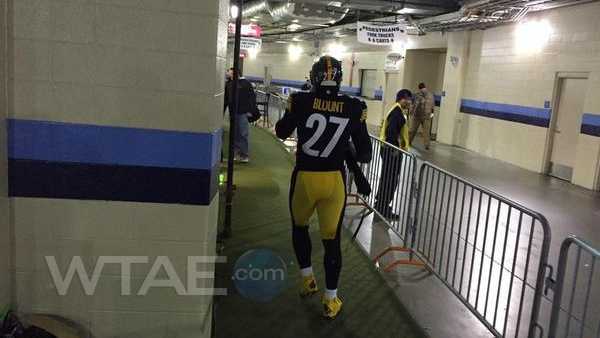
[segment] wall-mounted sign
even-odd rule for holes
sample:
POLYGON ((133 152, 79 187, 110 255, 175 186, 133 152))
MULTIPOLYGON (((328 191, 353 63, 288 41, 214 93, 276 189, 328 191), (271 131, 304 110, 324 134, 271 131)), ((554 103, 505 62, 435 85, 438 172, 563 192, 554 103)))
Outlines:
MULTIPOLYGON (((251 37, 260 38, 262 34, 262 28, 256 24, 254 23, 250 23, 252 24, 243 24, 241 28, 241 32, 242 36, 247 36, 251 37)), ((233 23, 229 23, 228 30, 229 34, 235 34, 235 24, 233 23)))
POLYGON ((240 49, 245 51, 252 50, 257 50, 261 49, 262 45, 262 40, 257 38, 246 37, 242 37, 241 40, 240 49))
POLYGON ((403 39, 403 30, 401 25, 397 24, 379 25, 375 25, 371 23, 363 22, 357 22, 357 37, 359 42, 367 44, 385 46, 391 45, 403 39))
POLYGON ((384 71, 390 73, 396 72, 400 71, 402 62, 404 60, 404 56, 402 54, 398 53, 389 53, 386 57, 384 67, 384 71))

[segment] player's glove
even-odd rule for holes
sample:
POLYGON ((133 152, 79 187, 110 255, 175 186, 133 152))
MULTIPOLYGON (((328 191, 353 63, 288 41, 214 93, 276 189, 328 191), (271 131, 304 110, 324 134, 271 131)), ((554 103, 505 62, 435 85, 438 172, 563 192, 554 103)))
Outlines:
POLYGON ((363 170, 358 170, 354 172, 353 171, 355 184, 356 184, 358 193, 365 196, 369 196, 371 194, 372 190, 370 184, 364 175, 362 171, 363 170))

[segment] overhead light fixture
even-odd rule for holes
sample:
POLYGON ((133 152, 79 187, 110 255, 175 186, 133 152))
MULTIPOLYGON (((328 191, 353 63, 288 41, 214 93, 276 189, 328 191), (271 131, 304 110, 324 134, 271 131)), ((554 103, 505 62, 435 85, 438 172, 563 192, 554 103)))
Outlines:
POLYGON ((515 33, 516 35, 516 45, 517 51, 526 54, 540 52, 549 41, 553 30, 550 24, 547 20, 532 20, 530 21, 525 21, 517 25, 515 33))
POLYGON ((238 19, 237 18, 239 14, 239 10, 238 6, 234 5, 233 4, 230 8, 230 14, 231 18, 236 19, 238 19))
POLYGON ((248 55, 250 59, 256 59, 257 56, 260 50, 255 48, 251 48, 253 49, 248 49, 248 55))
POLYGON ((325 54, 329 55, 337 59, 342 59, 347 51, 347 47, 341 43, 335 42, 329 45, 325 54))
POLYGON ((297 23, 300 21, 298 19, 294 19, 293 21, 292 19, 292 23, 297 23))
POLYGON ((287 27, 289 31, 296 31, 303 26, 300 25, 298 24, 293 23, 295 24, 291 24, 287 27))
POLYGON ((417 11, 415 9, 407 8, 403 8, 401 9, 396 11, 397 14, 415 14, 417 11))
POLYGON ((301 46, 297 45, 289 45, 288 50, 289 59, 292 61, 297 61, 301 56, 304 51, 304 50, 301 46))

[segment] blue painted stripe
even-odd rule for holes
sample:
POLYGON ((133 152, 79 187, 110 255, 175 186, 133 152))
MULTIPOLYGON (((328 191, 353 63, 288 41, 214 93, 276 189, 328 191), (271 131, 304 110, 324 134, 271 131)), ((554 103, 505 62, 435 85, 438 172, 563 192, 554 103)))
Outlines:
MULTIPOLYGON (((272 79, 271 82, 274 85, 284 86, 287 87, 300 88, 304 85, 305 81, 290 80, 280 79, 272 79)), ((349 95, 356 96, 360 95, 360 88, 358 87, 341 86, 340 91, 345 94, 349 95)), ((250 82, 261 83, 265 80, 261 77, 251 76, 246 76, 246 79, 250 81, 250 82)))
POLYGON ((584 124, 594 126, 600 126, 600 115, 597 114, 585 113, 582 118, 582 124, 584 124))
POLYGON ((189 169, 212 169, 219 160, 221 143, 221 129, 211 133, 201 133, 131 128, 30 120, 10 119, 8 123, 8 157, 12 159, 37 160, 56 162, 153 167, 189 169))
POLYGON ((461 112, 476 115, 492 118, 527 124, 544 127, 548 127, 550 122, 551 113, 551 109, 513 105, 479 101, 467 99, 463 99, 461 103, 461 112))
POLYGON ((218 190, 218 164, 213 168, 207 170, 203 169, 188 169, 90 164, 53 162, 33 160, 9 159, 9 197, 96 200, 122 201, 173 204, 208 205, 212 202, 218 190))
POLYGON ((582 120, 581 133, 583 134, 600 137, 600 115, 587 113, 585 115, 584 113, 582 120))

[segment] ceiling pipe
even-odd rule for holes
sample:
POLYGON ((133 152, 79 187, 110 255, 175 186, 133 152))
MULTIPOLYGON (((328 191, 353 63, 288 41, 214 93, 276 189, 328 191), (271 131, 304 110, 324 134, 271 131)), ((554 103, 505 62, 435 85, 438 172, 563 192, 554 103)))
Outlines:
POLYGON ((267 1, 262 0, 264 1, 257 1, 250 3, 246 5, 244 10, 243 11, 243 17, 247 17, 245 18, 251 17, 259 13, 266 13, 268 10, 268 5, 267 1))

